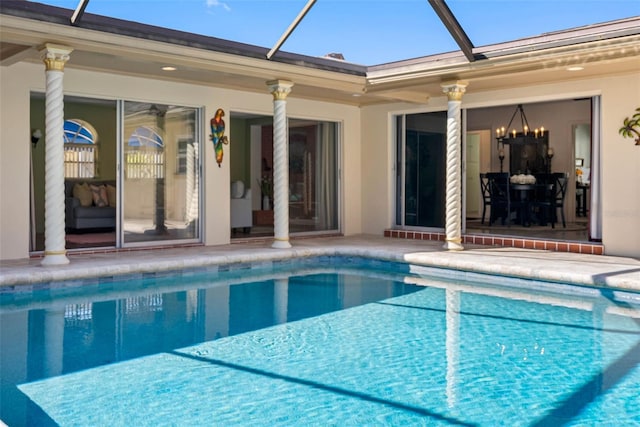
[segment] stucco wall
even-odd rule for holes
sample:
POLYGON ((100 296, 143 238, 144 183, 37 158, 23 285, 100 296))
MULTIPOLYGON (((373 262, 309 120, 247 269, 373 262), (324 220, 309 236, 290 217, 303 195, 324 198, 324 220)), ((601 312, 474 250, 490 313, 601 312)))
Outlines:
MULTIPOLYGON (((640 147, 617 134, 623 119, 633 114, 640 98, 640 73, 635 73, 490 92, 474 92, 472 80, 463 99, 463 107, 473 108, 577 98, 601 95, 602 115, 603 209, 602 234, 606 254, 640 257, 640 147)), ((446 97, 436 95, 424 106, 399 103, 361 108, 295 98, 295 85, 287 103, 287 113, 291 117, 341 122, 341 213, 343 232, 347 235, 362 233, 380 234, 393 222, 395 174, 392 114, 446 110, 446 97)), ((29 157, 31 146, 29 139, 30 91, 45 92, 45 67, 37 64, 17 64, 0 70, 0 206, 0 257, 4 259, 25 258, 29 252, 29 157)), ((64 80, 65 93, 81 96, 186 105, 205 108, 205 121, 209 120, 217 108, 267 115, 273 114, 273 100, 266 87, 264 93, 253 93, 75 70, 67 67, 64 80)), ((206 143, 204 156, 205 244, 210 245, 229 243, 229 200, 230 166, 228 160, 217 168, 211 143, 206 143)), ((208 127, 200 137, 208 142, 208 127)), ((230 145, 226 150, 230 154, 234 148, 230 145)))
POLYGON ((394 115, 447 110, 446 100, 443 96, 441 99, 433 99, 428 105, 418 106, 410 104, 401 103, 371 106, 362 108, 362 138, 363 142, 362 157, 362 233, 381 235, 384 230, 392 225, 395 219, 395 134, 394 115))
MULTIPOLYGON (((201 137, 204 142, 204 240, 207 245, 227 244, 230 240, 229 216, 230 184, 230 163, 228 158, 218 167, 209 137, 208 121, 219 107, 226 111, 249 112, 266 115, 273 115, 273 99, 265 83, 264 93, 251 93, 225 89, 76 70, 67 65, 64 77, 64 94, 97 98, 126 100, 198 107, 205 107, 205 128, 201 137)), ((29 154, 30 150, 29 91, 45 92, 45 65, 21 63, 1 68, 0 79, 1 98, 0 104, 0 201, 0 258, 5 259, 27 258, 29 254, 29 154)), ((343 192, 340 196, 342 222, 344 234, 356 234, 361 231, 360 148, 359 108, 300 99, 295 99, 295 85, 287 103, 287 113, 291 117, 341 122, 342 138, 341 164, 345 166, 342 171, 343 192)), ((233 146, 226 146, 225 151, 229 156, 233 146)), ((227 117, 227 128, 230 124, 227 117)))
POLYGON ((623 255, 640 258, 640 146, 635 146, 633 139, 621 137, 618 132, 625 117, 630 117, 640 105, 640 71, 634 75, 623 78, 609 78, 600 80, 603 84, 602 105, 602 133, 603 191, 602 198, 603 226, 603 241, 607 254, 623 255))
MULTIPOLYGON (((617 133, 624 118, 630 116, 640 104, 640 73, 629 74, 561 82, 550 84, 485 92, 474 92, 471 80, 462 101, 463 108, 473 108, 574 99, 600 95, 602 102, 602 200, 603 211, 602 238, 606 254, 613 255, 640 257, 640 148, 630 139, 624 139, 617 133)), ((394 141, 392 116, 398 114, 445 110, 447 101, 444 96, 433 96, 426 105, 391 104, 382 106, 371 106, 362 108, 363 150, 363 186, 362 211, 363 233, 380 234, 393 223, 394 189, 394 141)), ((562 134, 567 134, 567 129, 561 129, 562 134)))
POLYGON ((28 256, 29 244, 30 217, 29 213, 30 183, 29 157, 31 148, 29 119, 30 115, 29 106, 29 93, 38 78, 44 81, 44 75, 43 66, 37 74, 37 67, 14 66, 12 67, 0 67, 0 226, 0 258, 5 259, 22 258, 28 256))

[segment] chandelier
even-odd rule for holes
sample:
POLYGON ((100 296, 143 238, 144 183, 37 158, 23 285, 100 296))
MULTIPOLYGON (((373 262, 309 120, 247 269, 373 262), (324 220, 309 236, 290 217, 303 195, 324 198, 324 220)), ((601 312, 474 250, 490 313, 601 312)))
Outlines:
POLYGON ((545 137, 545 127, 535 128, 532 132, 521 104, 518 104, 506 128, 503 126, 496 129, 496 137, 499 143, 509 143, 518 139, 524 142, 527 140, 532 140, 534 141, 545 137), (521 130, 519 131, 512 127, 513 122, 517 113, 520 113, 521 130))
POLYGON ((507 126, 497 127, 496 132, 497 147, 502 171, 502 162, 505 156, 504 145, 509 144, 511 154, 510 169, 521 170, 535 169, 540 170, 545 166, 547 170, 550 170, 551 159, 554 155, 553 150, 548 144, 548 131, 542 126, 532 130, 529 124, 523 108, 522 104, 518 104, 507 126), (514 148, 518 154, 525 153, 523 159, 513 158, 514 148), (537 153, 532 157, 531 152, 524 148, 525 146, 534 147, 532 152, 537 153), (516 115, 519 115, 520 120, 520 128, 516 130, 517 122, 516 115), (524 163, 519 165, 522 160, 524 163))

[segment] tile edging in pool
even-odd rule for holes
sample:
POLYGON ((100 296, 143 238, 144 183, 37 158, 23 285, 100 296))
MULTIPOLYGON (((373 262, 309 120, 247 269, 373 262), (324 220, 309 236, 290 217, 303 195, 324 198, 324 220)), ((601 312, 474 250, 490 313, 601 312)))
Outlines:
POLYGON ((335 248, 331 250, 315 250, 305 249, 303 254, 292 251, 284 253, 248 257, 238 254, 221 257, 207 257, 207 262, 168 262, 164 260, 160 264, 138 269, 139 264, 123 268, 117 265, 117 270, 107 268, 77 271, 73 274, 27 275, 21 276, 27 280, 19 281, 20 276, 13 277, 13 281, 0 279, 0 292, 31 292, 34 286, 40 286, 44 283, 93 280, 99 283, 105 278, 117 280, 136 279, 147 275, 158 278, 178 272, 182 274, 196 274, 209 271, 217 273, 230 272, 241 272, 245 270, 260 271, 276 271, 287 268, 295 263, 297 267, 316 265, 320 262, 334 263, 338 261, 342 262, 351 259, 376 263, 393 263, 406 266, 409 270, 413 267, 429 272, 429 276, 449 280, 479 281, 485 283, 499 284, 505 281, 522 280, 530 287, 538 284, 557 285, 570 285, 593 288, 604 288, 636 292, 640 290, 640 280, 636 281, 610 277, 576 273, 564 273, 552 270, 543 270, 518 266, 492 265, 482 261, 448 260, 438 260, 429 253, 400 254, 396 252, 385 250, 373 251, 353 248, 335 248))

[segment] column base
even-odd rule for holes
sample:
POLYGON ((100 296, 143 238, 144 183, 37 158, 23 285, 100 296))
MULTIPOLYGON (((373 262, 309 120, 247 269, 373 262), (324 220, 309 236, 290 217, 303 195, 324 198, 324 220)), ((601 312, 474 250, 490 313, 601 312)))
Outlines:
POLYGON ((64 265, 69 264, 70 260, 67 258, 65 253, 59 253, 47 254, 45 251, 45 255, 41 262, 41 265, 45 266, 64 265))
POLYGON ((292 247, 288 240, 276 239, 275 239, 272 245, 272 248, 281 249, 285 249, 290 248, 292 247))
POLYGON ((445 243, 443 246, 444 249, 452 251, 460 251, 464 250, 464 248, 460 242, 461 241, 445 241, 445 243))

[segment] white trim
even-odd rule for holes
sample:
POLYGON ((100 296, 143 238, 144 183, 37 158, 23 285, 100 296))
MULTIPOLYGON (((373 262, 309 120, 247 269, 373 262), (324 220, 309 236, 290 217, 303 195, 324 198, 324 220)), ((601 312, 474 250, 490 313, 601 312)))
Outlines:
POLYGON ((122 248, 124 240, 124 230, 123 223, 124 219, 123 198, 124 200, 122 188, 124 183, 123 162, 124 152, 123 148, 124 144, 124 99, 119 99, 115 101, 116 103, 116 184, 116 197, 117 201, 116 210, 116 237, 115 248, 122 248))
POLYGON ((590 193, 589 216, 589 236, 590 240, 602 240, 602 204, 601 200, 602 184, 602 108, 600 95, 592 98, 591 126, 592 130, 592 139, 591 143, 592 147, 591 164, 590 193))
POLYGON ((460 190, 461 204, 461 211, 460 213, 461 217, 460 221, 461 227, 460 227, 462 235, 466 233, 466 219, 467 205, 466 201, 467 187, 467 108, 461 108, 460 139, 461 144, 460 149, 462 154, 461 163, 461 186, 460 190))

